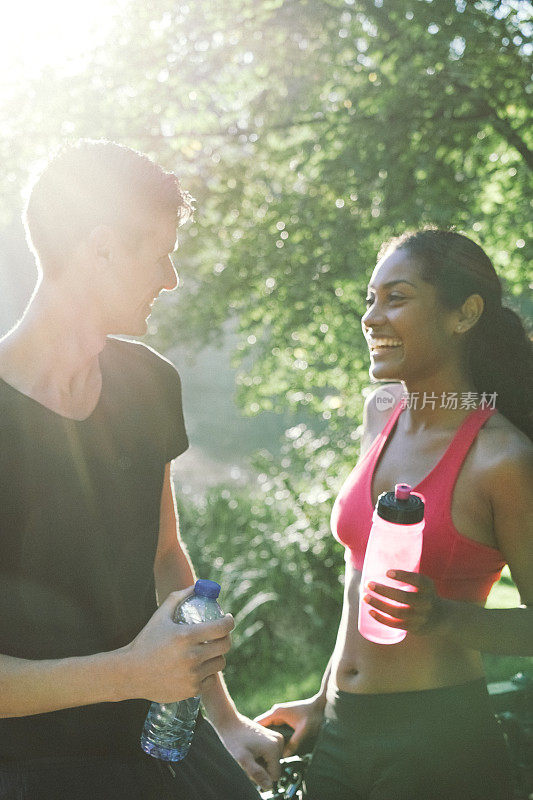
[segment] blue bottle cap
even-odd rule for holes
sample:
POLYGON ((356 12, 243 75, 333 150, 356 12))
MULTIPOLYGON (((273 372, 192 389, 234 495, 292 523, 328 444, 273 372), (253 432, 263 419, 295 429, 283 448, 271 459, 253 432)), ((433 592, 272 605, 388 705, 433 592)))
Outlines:
POLYGON ((211 599, 217 599, 221 590, 221 586, 214 581, 207 579, 198 579, 195 584, 195 594, 207 597, 211 599))

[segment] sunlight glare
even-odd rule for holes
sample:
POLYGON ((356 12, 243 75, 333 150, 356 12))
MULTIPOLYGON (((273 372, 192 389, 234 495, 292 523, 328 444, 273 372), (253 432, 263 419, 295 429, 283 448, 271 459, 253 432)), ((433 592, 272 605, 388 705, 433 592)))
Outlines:
POLYGON ((92 0, 86 3, 75 0, 49 0, 45 3, 35 0, 18 3, 14 2, 4 9, 3 22, 0 32, 0 67, 3 77, 2 83, 14 84, 23 77, 37 76, 47 65, 62 70, 73 69, 82 65, 84 55, 93 47, 103 41, 119 7, 119 2, 111 2, 104 0, 92 0))

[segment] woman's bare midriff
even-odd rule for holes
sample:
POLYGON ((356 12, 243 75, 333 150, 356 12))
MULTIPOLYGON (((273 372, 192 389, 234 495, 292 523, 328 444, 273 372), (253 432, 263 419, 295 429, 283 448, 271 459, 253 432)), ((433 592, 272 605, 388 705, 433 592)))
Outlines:
POLYGON ((361 573, 347 565, 343 612, 331 665, 329 685, 346 692, 367 694, 422 690, 465 683, 483 676, 482 660, 479 652, 461 647, 449 640, 441 637, 407 635, 401 643, 390 645, 379 645, 367 640, 359 634, 357 626, 360 582, 361 573))

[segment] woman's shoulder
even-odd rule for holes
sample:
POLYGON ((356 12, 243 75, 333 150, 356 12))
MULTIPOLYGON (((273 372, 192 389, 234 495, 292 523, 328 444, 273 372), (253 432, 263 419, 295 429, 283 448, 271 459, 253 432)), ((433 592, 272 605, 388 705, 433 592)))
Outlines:
POLYGON ((533 456, 533 443, 525 433, 519 429, 502 414, 497 411, 485 422, 477 437, 479 446, 484 452, 488 463, 525 458, 533 456))
POLYGON ((488 488, 502 482, 508 484, 513 481, 521 483, 530 481, 533 474, 533 444, 527 435, 521 431, 498 411, 489 418, 481 429, 476 439, 474 453, 474 461, 488 488))
POLYGON ((489 502, 496 545, 504 555, 520 593, 522 603, 533 606, 533 560, 532 556, 533 516, 533 445, 527 436, 519 430, 500 413, 495 413, 485 424, 477 437, 475 454, 481 482, 481 488, 489 502))

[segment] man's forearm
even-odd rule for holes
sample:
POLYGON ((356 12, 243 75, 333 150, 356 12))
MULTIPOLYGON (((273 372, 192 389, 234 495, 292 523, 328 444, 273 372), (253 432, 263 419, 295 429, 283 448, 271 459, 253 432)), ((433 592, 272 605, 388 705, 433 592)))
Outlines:
POLYGON ((464 646, 484 652, 506 655, 533 656, 533 607, 524 606, 508 609, 486 609, 470 603, 446 600, 443 603, 443 629, 445 635, 464 646))
POLYGON ((124 653, 124 649, 82 657, 77 657, 54 660, 29 660, 0 655, 0 718, 26 716, 95 703, 120 701, 128 698, 124 653))

